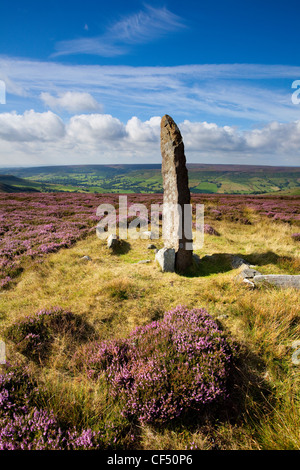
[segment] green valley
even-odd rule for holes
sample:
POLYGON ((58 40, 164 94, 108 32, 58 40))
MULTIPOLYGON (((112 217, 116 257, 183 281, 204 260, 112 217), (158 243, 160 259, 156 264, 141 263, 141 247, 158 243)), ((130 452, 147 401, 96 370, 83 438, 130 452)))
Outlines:
MULTIPOLYGON (((91 165, 55 166, 28 168, 10 168, 0 169, 0 192, 11 192, 13 187, 17 191, 37 190, 43 192, 64 191, 108 193, 162 193, 162 185, 161 166, 157 164, 136 165, 91 165), (4 187, 9 184, 9 188, 4 187)), ((188 164, 190 188, 192 193, 221 194, 300 194, 300 167, 281 167, 238 165, 196 164, 188 164)))

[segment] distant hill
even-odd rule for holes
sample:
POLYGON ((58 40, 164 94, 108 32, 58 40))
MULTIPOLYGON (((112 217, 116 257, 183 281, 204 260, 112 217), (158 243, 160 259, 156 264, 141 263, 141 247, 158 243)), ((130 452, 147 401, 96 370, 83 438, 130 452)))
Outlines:
MULTIPOLYGON (((0 183, 18 187, 22 186, 46 192, 53 191, 65 191, 111 193, 158 193, 162 192, 161 164, 139 164, 131 165, 121 164, 119 165, 84 165, 62 166, 50 166, 44 167, 0 169, 0 183), (19 179, 19 183, 3 181, 1 174, 9 172, 13 176, 19 179)), ((188 164, 190 189, 192 193, 244 194, 300 194, 300 167, 258 166, 244 165, 188 164)))
POLYGON ((35 188, 34 185, 26 180, 17 177, 12 175, 1 175, 0 173, 0 192, 10 193, 21 192, 38 192, 38 189, 35 188))

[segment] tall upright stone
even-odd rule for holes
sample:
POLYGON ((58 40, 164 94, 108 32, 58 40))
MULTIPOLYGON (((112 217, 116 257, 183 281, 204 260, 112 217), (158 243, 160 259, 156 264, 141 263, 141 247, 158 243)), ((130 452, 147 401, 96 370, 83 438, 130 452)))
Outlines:
POLYGON ((164 205, 163 216, 163 225, 165 236, 164 246, 167 248, 175 249, 175 271, 183 272, 192 265, 193 260, 192 241, 192 219, 190 193, 188 182, 188 173, 186 165, 186 159, 184 151, 184 145, 180 131, 173 119, 169 115, 164 115, 161 121, 161 143, 162 165, 163 187, 164 192, 163 201, 164 205), (178 207, 176 212, 169 209, 173 207, 178 207))

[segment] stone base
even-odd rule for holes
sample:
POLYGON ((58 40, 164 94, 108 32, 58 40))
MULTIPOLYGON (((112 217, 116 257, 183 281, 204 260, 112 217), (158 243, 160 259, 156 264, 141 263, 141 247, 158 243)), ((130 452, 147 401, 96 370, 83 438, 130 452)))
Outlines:
POLYGON ((171 248, 163 248, 157 252, 155 256, 156 261, 158 262, 163 272, 175 272, 175 249, 171 248))

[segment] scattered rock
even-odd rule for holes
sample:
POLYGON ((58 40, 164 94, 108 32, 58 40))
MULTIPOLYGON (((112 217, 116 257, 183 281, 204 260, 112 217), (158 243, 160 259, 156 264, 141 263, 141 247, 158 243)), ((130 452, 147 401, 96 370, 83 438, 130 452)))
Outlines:
POLYGON ((155 256, 156 261, 158 262, 163 272, 174 272, 175 270, 175 249, 173 248, 163 248, 157 252, 155 256))
POLYGON ((147 249, 156 249, 156 246, 153 244, 149 244, 147 247, 147 249))
POLYGON ((135 263, 133 264, 144 264, 149 263, 152 261, 150 260, 141 260, 135 263))
POLYGON ((80 258, 82 260, 91 261, 91 258, 87 255, 84 256, 80 258))
POLYGON ((253 289, 255 288, 255 284, 250 280, 246 278, 244 279, 243 280, 243 284, 244 282, 247 286, 252 288, 253 289))
POLYGON ((248 265, 242 265, 241 268, 241 272, 237 275, 237 279, 246 280, 244 279, 252 280, 256 275, 260 275, 262 274, 258 271, 254 269, 249 267, 248 265))
POLYGON ((225 319, 229 317, 230 316, 226 314, 222 314, 216 317, 217 320, 221 320, 225 319))
POLYGON ((248 262, 236 255, 231 255, 231 265, 233 269, 235 269, 239 268, 244 265, 246 266, 244 267, 250 267, 250 264, 248 262))
POLYGON ((274 285, 281 288, 293 288, 300 289, 300 275, 282 275, 271 274, 267 275, 256 275, 252 280, 255 285, 256 286, 260 286, 264 284, 267 284, 274 285))
POLYGON ((155 239, 157 238, 154 233, 155 232, 149 231, 146 231, 142 232, 142 237, 140 238, 145 239, 155 239))

